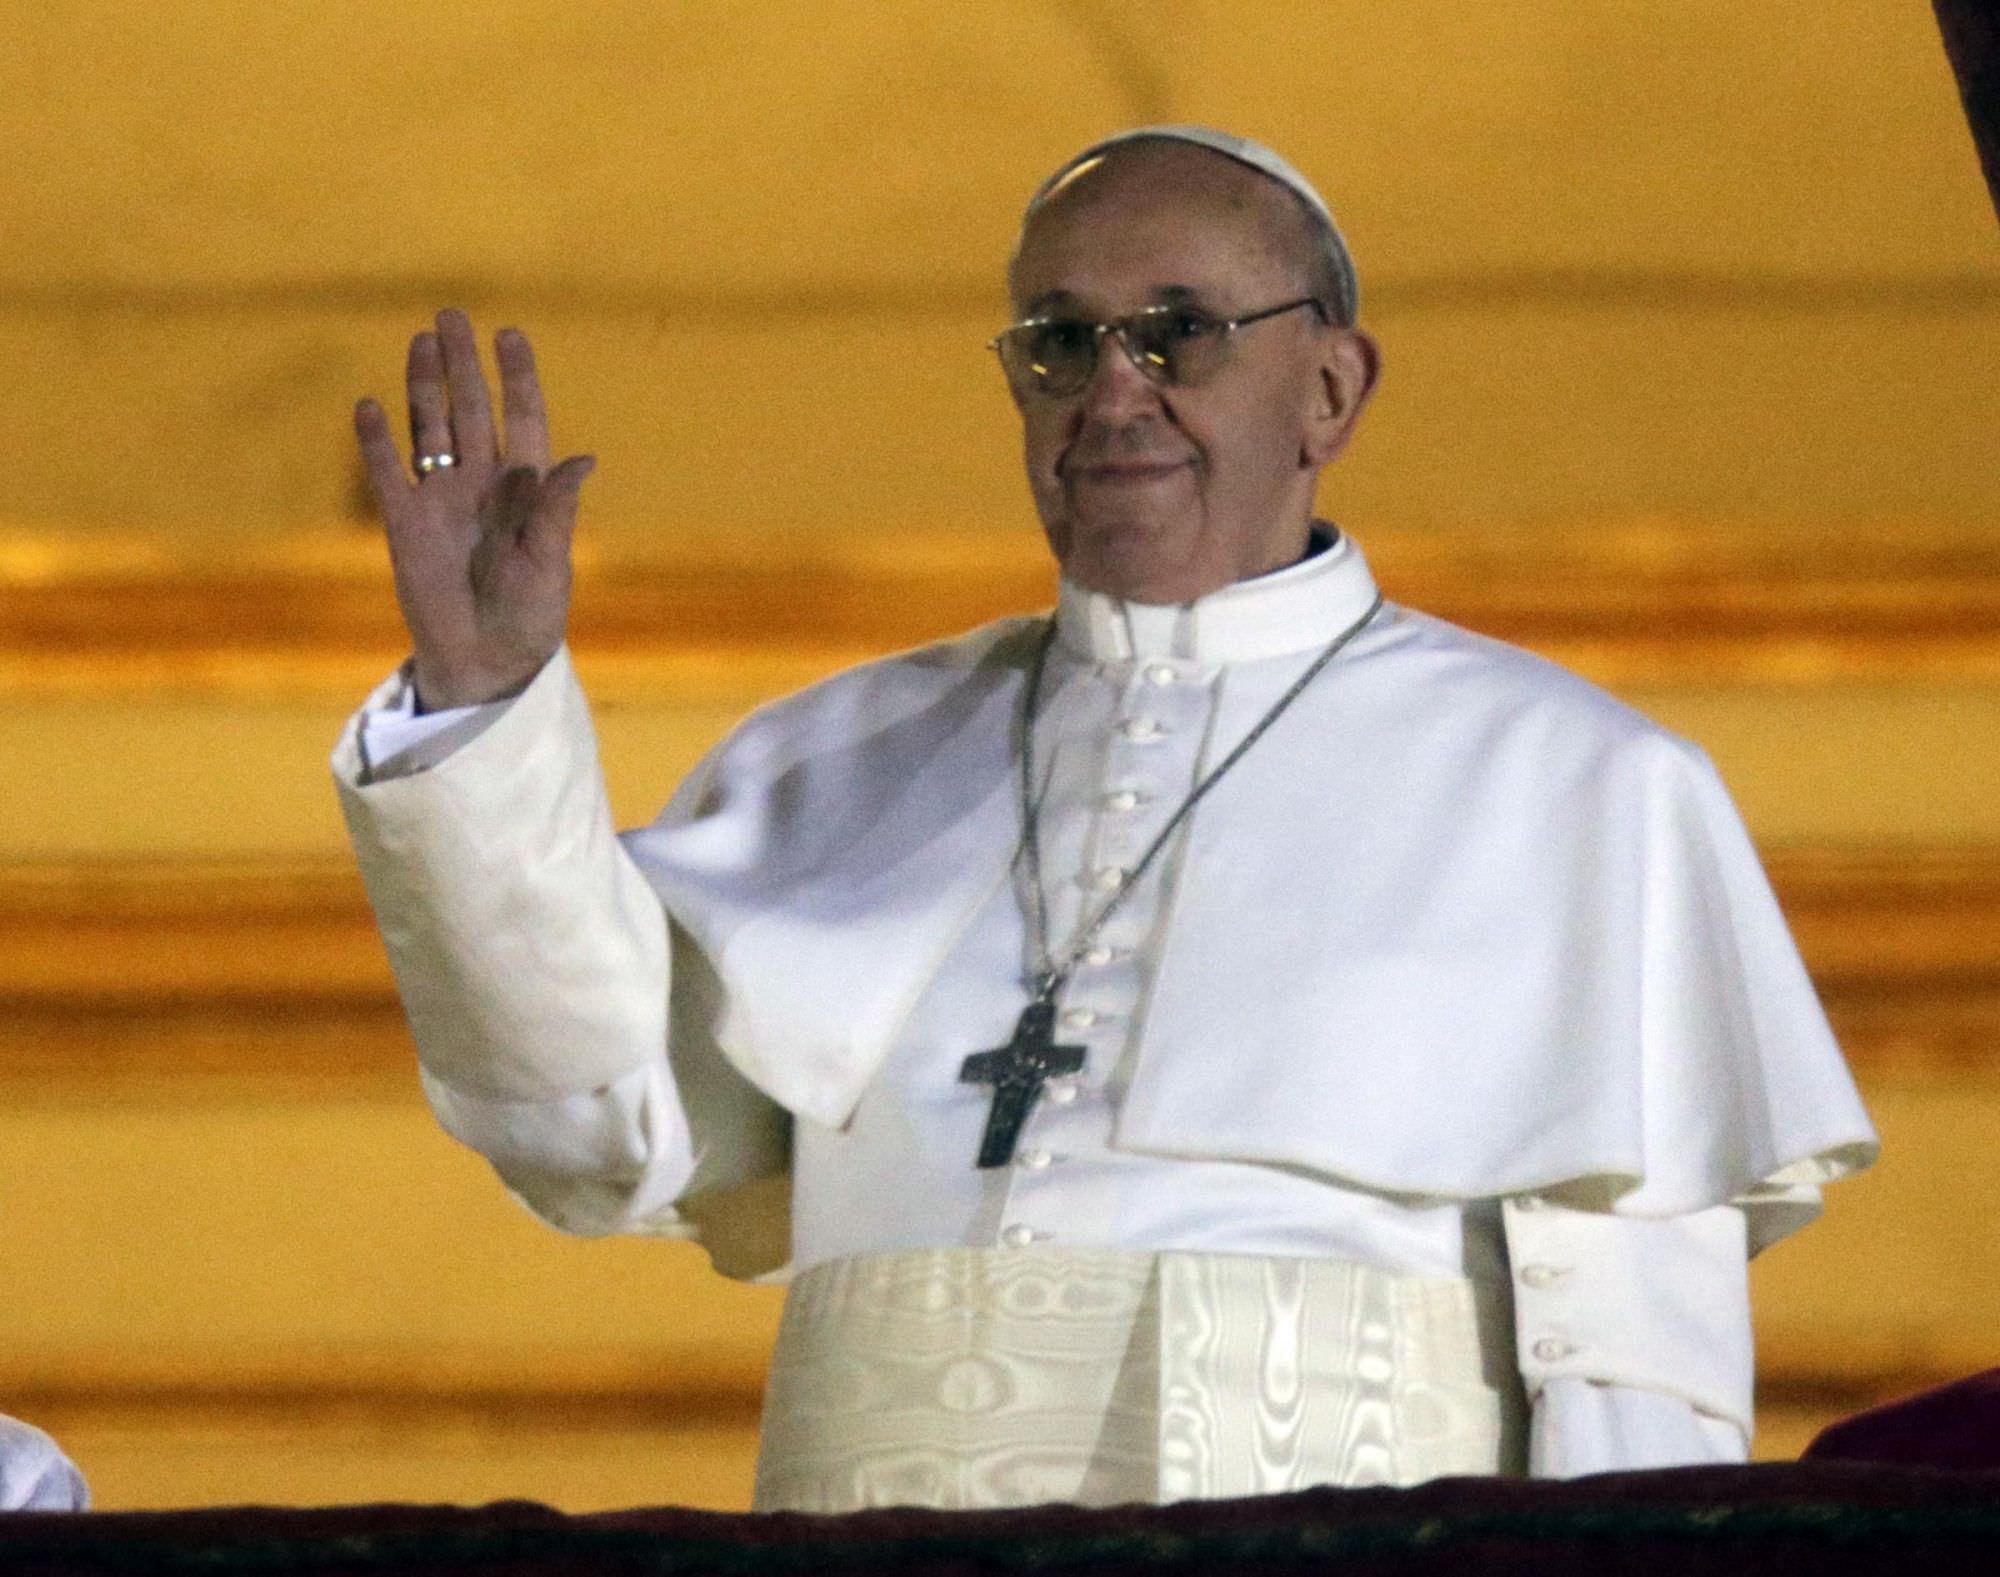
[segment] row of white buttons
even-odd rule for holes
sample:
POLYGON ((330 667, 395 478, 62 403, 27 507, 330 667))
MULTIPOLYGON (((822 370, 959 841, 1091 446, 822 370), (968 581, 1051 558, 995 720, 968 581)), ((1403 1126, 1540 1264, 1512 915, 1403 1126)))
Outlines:
MULTIPOLYGON (((1159 737, 1166 731, 1157 719, 1142 714, 1123 721, 1119 726, 1121 734, 1129 740, 1148 740, 1159 737)), ((1148 665, 1143 671, 1143 676, 1150 685, 1162 688, 1173 685, 1179 677, 1177 670, 1164 662, 1148 665)))
MULTIPOLYGON (((1037 1230, 1023 1223, 1016 1223, 1005 1228, 1000 1235, 1003 1242, 1009 1246, 1022 1247, 1049 1237, 1049 1233, 1037 1230)), ((1056 1159, 1053 1153, 1044 1148, 1034 1147, 1022 1151, 1015 1157, 1015 1164, 1024 1170, 1039 1171, 1048 1169, 1056 1159)), ((1052 1083, 1046 1087, 1048 1095, 1065 1105, 1075 1094, 1073 1085, 1052 1083)))
MULTIPOLYGON (((1157 719, 1139 714, 1119 723, 1119 732, 1127 741, 1142 742, 1159 738, 1166 732, 1157 719)), ((1109 811, 1126 814, 1145 804, 1145 795, 1128 788, 1109 792, 1102 801, 1109 811)), ((1071 1079, 1052 1079, 1043 1086, 1050 1104, 1066 1106, 1078 1099, 1079 1089, 1071 1079)), ((1006 1245, 1021 1248, 1049 1235, 1019 1222, 1005 1228, 1000 1236, 1006 1245)), ((1098 869, 1088 877, 1089 885, 1108 893, 1122 884, 1128 873, 1124 867, 1110 866, 1098 869)), ((1035 1146, 1021 1152, 1015 1160, 1024 1170, 1039 1171, 1049 1168, 1056 1158, 1050 1151, 1035 1146)), ((1100 1017, 1093 1009, 1078 1007, 1062 1013, 1064 1027, 1075 1030, 1090 1028, 1100 1017)), ((1176 682, 1178 671, 1166 664, 1152 664, 1143 671, 1146 681, 1163 688, 1176 682)), ((1116 950, 1100 943, 1083 954, 1083 962, 1096 967, 1106 966, 1119 956, 1116 950)))
MULTIPOLYGON (((1553 1286, 1568 1274, 1568 1268, 1544 1263, 1524 1265, 1518 1272, 1520 1280, 1529 1288, 1544 1289, 1553 1286)), ((1542 1337, 1533 1342, 1530 1349, 1534 1357, 1543 1362, 1556 1362, 1571 1356, 1578 1350, 1574 1343, 1555 1337, 1542 1337)), ((1518 1197, 1515 1202, 1517 1209, 1526 1212, 1537 1212, 1547 1208, 1547 1201, 1537 1196, 1518 1197)))
MULTIPOLYGON (((1106 795, 1103 802, 1108 811, 1129 813, 1145 802, 1145 796, 1135 790, 1128 788, 1114 791, 1106 795)), ((1128 874, 1124 867, 1108 866, 1091 873, 1088 879, 1089 885, 1100 891, 1109 892, 1120 886, 1128 874)), ((1098 945, 1085 954, 1084 961, 1099 967, 1112 962, 1114 955, 1112 950, 1098 945)))

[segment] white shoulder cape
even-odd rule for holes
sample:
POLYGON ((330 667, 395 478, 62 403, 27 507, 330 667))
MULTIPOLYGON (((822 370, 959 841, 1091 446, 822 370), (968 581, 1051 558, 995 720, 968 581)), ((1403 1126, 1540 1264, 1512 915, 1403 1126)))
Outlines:
MULTIPOLYGON (((1551 663, 1399 608, 1362 635, 1193 816, 1133 1078, 1113 1143, 1140 1152, 1274 1162, 1394 1195, 1451 1200, 1530 1192, 1635 1216, 1668 1216, 1844 1174, 1872 1160, 1875 1139, 1749 840, 1713 768, 1699 751, 1551 663)), ((840 1127, 977 904, 1004 878, 1020 836, 1012 775, 1021 685, 1035 626, 1010 620, 942 645, 866 665, 757 712, 711 755, 652 827, 626 835, 626 847, 717 976, 716 1044, 746 1078, 800 1118, 840 1127)), ((1216 737, 1232 740, 1256 720, 1257 697, 1225 695, 1216 737)), ((1758 1245, 1801 1220, 1777 1204, 1751 1217, 1758 1245)))

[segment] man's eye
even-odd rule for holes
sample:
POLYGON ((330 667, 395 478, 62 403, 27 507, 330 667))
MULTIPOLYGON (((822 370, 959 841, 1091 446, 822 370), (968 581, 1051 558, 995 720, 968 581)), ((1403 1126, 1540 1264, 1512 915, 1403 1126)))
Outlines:
POLYGON ((1078 320, 1054 320, 1038 326, 1033 341, 1037 357, 1075 354, 1087 348, 1093 339, 1094 325, 1078 320))
POLYGON ((1216 331, 1219 321, 1205 313, 1191 309, 1180 309, 1165 315, 1163 326, 1170 339, 1182 342, 1203 339, 1216 331))

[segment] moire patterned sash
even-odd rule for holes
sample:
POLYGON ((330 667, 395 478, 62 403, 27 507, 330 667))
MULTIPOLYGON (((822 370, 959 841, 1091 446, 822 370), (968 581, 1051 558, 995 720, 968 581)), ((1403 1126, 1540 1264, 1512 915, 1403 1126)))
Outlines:
POLYGON ((1520 1471, 1525 1425, 1505 1309, 1466 1280, 1401 1275, 1340 1261, 1221 1254, 1033 1248, 904 1251, 842 1259, 808 1269, 791 1286, 767 1390, 755 1506, 761 1510, 841 1511, 896 1504, 968 1508, 1070 1502, 1091 1505, 1274 1493, 1319 1484, 1404 1484, 1449 1474, 1520 1471))

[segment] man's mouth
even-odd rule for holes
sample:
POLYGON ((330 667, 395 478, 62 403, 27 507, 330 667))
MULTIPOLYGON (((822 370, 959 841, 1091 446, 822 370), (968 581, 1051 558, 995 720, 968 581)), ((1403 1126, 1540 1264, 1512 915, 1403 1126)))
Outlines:
POLYGON ((1065 478, 1073 482, 1112 486, 1129 486, 1142 485, 1174 475, 1186 468, 1187 461, 1161 459, 1153 460, 1122 459, 1090 462, 1065 467, 1065 478))

